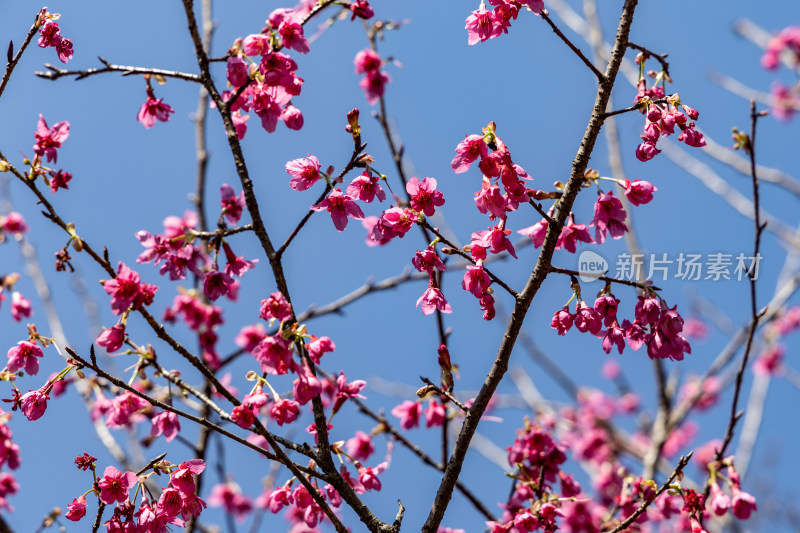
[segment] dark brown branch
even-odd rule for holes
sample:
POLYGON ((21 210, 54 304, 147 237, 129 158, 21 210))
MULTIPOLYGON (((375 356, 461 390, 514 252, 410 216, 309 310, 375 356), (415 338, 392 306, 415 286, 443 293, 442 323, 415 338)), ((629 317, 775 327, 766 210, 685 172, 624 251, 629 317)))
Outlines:
POLYGON ((557 36, 569 47, 594 74, 599 82, 604 82, 604 75, 595 66, 583 53, 578 47, 568 39, 555 24, 549 16, 549 13, 544 9, 541 14, 541 18, 545 20, 557 36))
POLYGON ((629 33, 637 0, 627 0, 623 8, 615 40, 605 74, 598 85, 596 100, 584 135, 572 164, 572 169, 561 198, 555 203, 553 219, 557 222, 549 225, 538 261, 523 290, 516 299, 516 304, 493 365, 475 401, 467 414, 428 517, 422 528, 423 533, 434 533, 440 525, 458 478, 472 438, 492 396, 507 370, 510 356, 528 310, 533 299, 550 271, 550 265, 558 237, 584 181, 584 175, 596 141, 602 128, 602 115, 606 109, 616 77, 627 47, 629 33))
MULTIPOLYGON (((752 349, 756 329, 759 321, 764 315, 766 310, 758 311, 757 302, 756 281, 762 233, 767 225, 761 223, 759 184, 757 172, 755 151, 756 129, 758 119, 761 115, 757 110, 755 101, 750 101, 750 114, 751 124, 749 140, 744 148, 750 157, 752 183, 753 189, 754 221, 754 244, 753 263, 748 273, 750 280, 750 300, 751 320, 744 354, 736 376, 733 399, 727 429, 721 446, 716 453, 716 460, 721 460, 732 440, 735 427, 741 415, 738 411, 738 403, 742 386, 744 374, 752 349)), ((706 498, 710 489, 710 484, 706 489, 706 498)))
MULTIPOLYGON (((38 29, 39 12, 37 11, 34 21, 17 53, 11 57, 8 58, 8 62, 0 84, 0 97, 1 97, 10 78, 12 73, 22 56, 25 50, 35 35, 38 29)), ((13 51, 13 41, 9 46, 9 56, 13 51)))
POLYGON ((466 413, 469 409, 449 392, 434 384, 430 379, 420 375, 421 382, 422 380, 429 388, 437 393, 442 396, 446 398, 460 409, 461 411, 466 413))

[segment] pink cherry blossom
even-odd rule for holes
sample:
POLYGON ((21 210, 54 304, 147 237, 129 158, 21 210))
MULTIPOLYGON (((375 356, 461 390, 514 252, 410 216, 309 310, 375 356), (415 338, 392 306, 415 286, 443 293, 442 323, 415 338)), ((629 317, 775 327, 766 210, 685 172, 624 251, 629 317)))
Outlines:
POLYGON ((358 74, 368 73, 377 71, 382 66, 382 61, 379 55, 371 49, 364 49, 357 53, 354 60, 355 68, 355 73, 358 74))
POLYGON ((125 338, 125 326, 121 324, 118 324, 110 328, 104 329, 98 336, 95 341, 96 344, 105 348, 108 353, 118 351, 122 346, 125 338))
POLYGON ((283 44, 285 48, 295 50, 303 54, 309 53, 310 49, 308 40, 305 38, 303 28, 298 17, 294 16, 285 18, 278 29, 278 32, 283 40, 283 44))
POLYGON ((9 349, 7 354, 8 358, 7 368, 9 372, 14 373, 24 368, 26 374, 31 375, 36 375, 39 370, 39 362, 37 358, 43 357, 43 351, 38 345, 25 341, 19 341, 16 346, 9 349))
POLYGON ((136 474, 132 472, 121 472, 112 466, 108 466, 105 470, 102 478, 98 479, 98 486, 100 490, 99 498, 104 504, 111 505, 117 502, 121 503, 128 499, 128 491, 135 486, 138 480, 136 474))
POLYGON ((244 190, 237 196, 236 196, 232 187, 227 184, 223 184, 220 188, 221 200, 221 204, 224 216, 226 220, 231 226, 235 226, 239 221, 243 211, 246 206, 244 196, 244 190))
POLYGON ((46 157, 48 161, 57 162, 57 153, 56 149, 61 147, 61 144, 68 138, 70 125, 68 121, 62 121, 57 123, 50 129, 40 113, 36 132, 34 134, 36 140, 33 149, 36 154, 41 157, 46 157))
POLYGON ((418 178, 412 177, 406 185, 406 189, 411 198, 410 203, 412 209, 423 212, 427 216, 433 216, 436 207, 443 205, 445 201, 441 192, 436 190, 437 183, 436 179, 427 177, 420 182, 418 178))
POLYGON ((165 411, 152 418, 151 435, 157 437, 163 434, 167 442, 171 442, 178 434, 181 428, 180 421, 176 413, 165 411))
POLYGON ((559 335, 564 336, 571 328, 574 321, 574 317, 570 312, 568 307, 565 306, 562 310, 556 311, 552 320, 551 321, 551 328, 556 329, 559 335))
POLYGON ((434 285, 433 276, 431 276, 427 290, 423 293, 417 301, 416 307, 419 308, 422 303, 422 311, 424 315, 429 315, 438 309, 441 313, 452 313, 452 309, 439 288, 434 285))
POLYGON ((286 164, 286 172, 292 176, 290 183, 290 187, 297 191, 303 191, 309 188, 320 179, 320 164, 318 160, 315 156, 309 154, 309 158, 297 159, 290 161, 286 164))
POLYGON ((478 261, 475 266, 469 266, 466 268, 464 276, 462 280, 462 288, 471 293, 476 297, 480 298, 487 290, 491 283, 491 279, 484 269, 482 261, 478 261))
POLYGON ((276 400, 271 409, 270 414, 274 420, 278 423, 279 426, 293 422, 299 416, 299 404, 293 400, 281 399, 276 399, 276 400))
POLYGON ((20 399, 20 408, 23 414, 31 421, 39 419, 44 413, 47 407, 47 400, 49 399, 49 395, 41 389, 36 389, 23 394, 20 399))
POLYGON ((493 13, 486 10, 483 4, 477 10, 473 11, 471 15, 467 18, 465 27, 468 31, 468 44, 473 45, 479 42, 483 42, 489 39, 497 37, 502 33, 503 27, 495 18, 493 13))
POLYGON ((75 498, 68 506, 68 510, 65 516, 68 520, 75 521, 79 521, 85 516, 86 512, 86 507, 87 503, 85 498, 82 494, 79 498, 75 498))
POLYGON ((627 216, 625 211, 619 199, 614 196, 613 191, 608 191, 607 193, 599 195, 594 207, 594 218, 589 226, 595 226, 595 241, 601 245, 609 234, 615 239, 620 238, 628 229, 624 222, 627 216))
POLYGON ((653 199, 653 193, 658 190, 658 189, 649 182, 637 179, 632 182, 626 179, 618 180, 619 185, 625 189, 625 195, 634 206, 637 206, 648 203, 653 199))
POLYGON ((369 171, 364 171, 362 175, 354 179, 348 186, 345 193, 352 198, 357 199, 366 203, 371 203, 376 196, 380 202, 385 201, 386 195, 379 183, 380 177, 372 175, 369 171))
POLYGON ((343 194, 339 188, 336 188, 321 202, 310 207, 313 211, 323 211, 327 210, 331 215, 332 220, 336 229, 341 232, 346 228, 349 218, 360 220, 364 218, 364 214, 360 208, 349 195, 343 194))
POLYGON ((374 453, 374 446, 369 435, 359 430, 357 430, 354 437, 346 441, 345 446, 348 454, 356 460, 365 461, 374 453))
POLYGON ((174 109, 167 104, 163 104, 163 99, 156 99, 153 95, 148 95, 148 99, 141 107, 137 115, 137 120, 147 129, 151 128, 155 125, 156 121, 166 122, 170 119, 170 115, 174 113, 174 109))
POLYGON ((292 318, 292 309, 291 305, 281 292, 273 292, 268 298, 261 301, 260 318, 268 321, 277 320, 284 323, 292 318))
POLYGON ((468 135, 465 139, 458 144, 455 150, 456 154, 451 163, 452 170, 456 173, 463 173, 470 169, 471 164, 479 158, 487 157, 488 153, 488 148, 481 135, 468 135))
POLYGON ((421 403, 410 401, 405 401, 392 409, 391 414, 400 419, 401 427, 406 430, 419 426, 420 419, 423 411, 421 403))
POLYGON ((52 169, 48 171, 49 179, 49 184, 52 193, 55 193, 59 188, 64 189, 69 189, 68 184, 71 180, 73 176, 70 172, 66 172, 62 170, 57 171, 52 169))

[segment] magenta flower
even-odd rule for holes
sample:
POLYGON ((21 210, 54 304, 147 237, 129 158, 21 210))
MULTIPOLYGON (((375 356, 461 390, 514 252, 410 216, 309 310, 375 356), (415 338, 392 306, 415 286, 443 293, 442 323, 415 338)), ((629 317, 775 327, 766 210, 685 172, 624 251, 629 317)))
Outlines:
POLYGON ((602 347, 605 353, 609 354, 615 345, 621 355, 625 344, 625 335, 623 331, 615 321, 615 322, 608 326, 602 341, 602 347))
POLYGON ((292 176, 290 183, 290 187, 297 191, 303 191, 309 188, 320 179, 320 164, 318 160, 315 156, 309 154, 309 158, 297 159, 287 162, 285 167, 287 172, 292 176))
POLYGON ((340 189, 336 188, 321 202, 310 207, 313 211, 322 211, 327 210, 331 215, 332 220, 336 229, 341 232, 346 228, 349 218, 360 220, 364 218, 364 214, 360 208, 349 195, 342 194, 340 189))
POLYGON ((298 371, 299 377, 293 381, 293 395, 295 399, 300 405, 304 405, 316 397, 319 396, 322 390, 322 384, 308 369, 304 368, 298 371))
POLYGON ((287 17, 281 24, 278 31, 283 40, 284 47, 288 49, 292 49, 304 54, 308 53, 310 49, 308 40, 304 36, 303 26, 297 22, 295 17, 287 17))
POLYGON ((364 49, 357 53, 354 60, 355 68, 355 73, 358 74, 373 72, 378 71, 382 63, 380 56, 377 53, 370 49, 364 49))
POLYGON ((56 50, 59 60, 63 63, 67 63, 69 59, 73 58, 73 44, 71 40, 66 38, 61 38, 56 46, 56 50))
POLYGON ((437 183, 436 179, 427 177, 420 182, 418 178, 412 177, 408 182, 406 186, 406 190, 411 197, 410 202, 412 209, 423 212, 427 216, 433 216, 436 207, 443 205, 445 201, 441 192, 436 190, 437 183))
POLYGON ((446 409, 443 403, 435 401, 430 401, 425 411, 426 428, 437 427, 442 426, 446 417, 446 409))
POLYGON ((452 170, 456 173, 463 173, 470 169, 471 164, 479 158, 487 157, 488 153, 488 148, 481 135, 468 135, 465 139, 458 144, 455 150, 456 154, 451 163, 452 170))
POLYGON ((282 112, 281 111, 280 119, 284 121, 285 125, 290 129, 295 130, 301 130, 304 124, 304 118, 302 113, 298 108, 291 104, 287 104, 282 112))
POLYGON ((443 313, 452 313, 452 309, 439 288, 436 286, 432 275, 429 281, 429 285, 427 289, 420 297, 417 301, 416 307, 419 308, 422 303, 422 311, 424 315, 430 315, 437 309, 443 313))
POLYGON ((140 278, 139 274, 127 267, 123 262, 119 262, 118 265, 116 278, 103 282, 103 286, 107 293, 112 296, 111 303, 111 309, 114 314, 121 314, 132 306, 136 309, 144 305, 149 305, 152 301, 157 287, 146 283, 140 283, 140 278))
POLYGON ((108 505, 112 505, 116 502, 122 503, 128 499, 128 492, 138 481, 136 474, 130 471, 122 473, 113 466, 108 466, 105 470, 102 478, 98 482, 100 493, 99 497, 102 502, 108 505))
POLYGON ((73 177, 71 173, 60 170, 56 171, 51 169, 48 173, 50 177, 49 180, 49 184, 52 193, 55 193, 59 188, 64 189, 68 189, 68 184, 73 177))
POLYGON ((106 425, 111 428, 118 427, 125 427, 131 425, 131 418, 138 413, 150 408, 150 404, 144 399, 133 393, 126 391, 111 400, 106 413, 106 425))
POLYGON ((290 320, 292 316, 292 309, 291 305, 281 292, 273 292, 268 298, 261 301, 260 319, 261 318, 267 321, 277 320, 280 322, 284 322, 290 320))
POLYGON ((374 16, 374 11, 370 6, 367 0, 354 0, 349 7, 352 12, 351 19, 352 22, 357 17, 364 19, 368 19, 374 16))
POLYGON ((23 217, 19 212, 11 211, 4 217, 0 214, 0 227, 6 232, 12 234, 19 234, 28 232, 29 228, 26 223, 23 217))
POLYGON ((57 153, 56 149, 61 147, 61 143, 65 141, 69 135, 69 122, 65 121, 58 122, 50 129, 40 113, 37 130, 34 134, 36 141, 33 147, 34 152, 41 157, 46 157, 48 162, 52 161, 53 163, 57 163, 57 153))
POLYGON ((733 486, 732 489, 731 510, 735 517, 741 520, 745 520, 749 518, 752 512, 757 510, 757 506, 755 498, 748 493, 740 490, 738 486, 733 486))
POLYGON ((400 419, 401 427, 406 430, 419 426, 420 418, 422 414, 422 406, 419 402, 405 401, 403 403, 393 408, 391 412, 392 415, 400 419))
MULTIPOLYGON (((173 486, 179 490, 185 495, 195 494, 196 490, 193 475, 200 475, 204 470, 206 466, 205 462, 201 459, 194 459, 184 462, 179 465, 178 469, 173 472, 170 480, 173 486)), ((205 507, 205 501, 202 506, 205 507)))
POLYGON ((174 113, 174 109, 167 104, 162 103, 162 99, 157 99, 150 93, 146 102, 141 107, 137 115, 137 120, 147 129, 151 128, 155 125, 156 121, 166 122, 170 119, 170 115, 174 113))
POLYGON ((679 141, 683 141, 688 145, 694 147, 701 147, 706 146, 706 142, 703 134, 699 132, 695 129, 694 122, 682 131, 678 138, 679 141))
POLYGON ((416 251, 414 258, 412 258, 412 263, 419 272, 425 272, 430 275, 433 274, 434 269, 441 271, 447 270, 445 266, 433 247, 429 247, 421 251, 416 251))
POLYGON ((278 335, 274 336, 267 336, 259 342, 252 352, 253 357, 260 363, 263 372, 279 375, 285 374, 292 370, 294 366, 292 355, 292 351, 289 346, 289 341, 278 335))
POLYGON ((643 142, 637 147, 635 155, 640 161, 644 162, 648 161, 654 157, 662 151, 658 149, 654 143, 647 142, 643 142))
POLYGON ((592 239, 585 224, 575 224, 572 216, 570 215, 569 222, 563 227, 556 244, 557 249, 563 248, 572 253, 576 253, 577 242, 592 243, 592 239))
POLYGON ((501 193, 498 185, 491 185, 490 180, 484 177, 482 189, 475 194, 475 203, 478 210, 483 214, 490 213, 491 217, 502 218, 506 212, 508 203, 506 197, 501 193))
POLYGON ((345 447, 348 454, 356 460, 366 461, 374 452, 374 446, 370 436, 362 431, 357 430, 354 437, 346 441, 345 447))
POLYGON ((367 72, 366 76, 360 81, 359 85, 365 92, 365 94, 368 104, 373 105, 384 95, 385 89, 385 85, 391 81, 391 77, 383 71, 378 70, 367 72))
POLYGON ((260 34, 251 34, 246 37, 243 42, 243 50, 246 55, 251 57, 253 56, 264 55, 271 51, 271 47, 269 37, 268 35, 260 34))
POLYGON ((249 72, 247 64, 241 56, 236 55, 232 56, 229 56, 227 60, 227 79, 233 87, 241 87, 247 83, 249 72))
POLYGON ((609 326, 617 320, 617 311, 620 300, 617 299, 610 295, 604 295, 598 297, 595 301, 593 307, 603 318, 605 326, 609 326))
POLYGON ((273 419, 275 419, 279 426, 293 422, 299 416, 299 404, 293 400, 277 399, 276 400, 271 409, 270 413, 273 419))
POLYGON ((258 259, 250 260, 245 260, 243 256, 236 256, 230 246, 227 242, 223 242, 223 249, 225 253, 226 259, 225 273, 231 276, 237 276, 241 277, 244 273, 255 267, 255 264, 259 261, 258 259))
POLYGON ((657 189, 652 183, 637 179, 632 182, 626 179, 618 180, 618 184, 625 189, 625 195, 631 203, 636 206, 649 203, 653 198, 653 194, 657 189))
POLYGON ((619 199, 614 196, 613 191, 610 191, 599 196, 594 207, 594 218, 589 226, 595 226, 595 241, 601 245, 609 234, 615 239, 620 238, 628 229, 624 222, 627 216, 625 211, 619 199))
POLYGON ((535 248, 541 247, 545 239, 548 226, 548 222, 544 219, 531 226, 522 230, 518 230, 517 233, 530 237, 535 248))
POLYGON ((78 498, 74 499, 68 506, 68 510, 65 516, 68 520, 75 521, 79 521, 85 516, 86 512, 86 507, 87 503, 84 494, 78 498))
POLYGON ((577 308, 574 318, 574 325, 581 333, 589 332, 594 335, 598 333, 602 328, 602 316, 593 308, 588 306, 585 302, 581 301, 577 308))
POLYGON ((502 33, 503 27, 501 23, 496 20, 493 13, 486 10, 483 4, 477 10, 473 11, 471 15, 467 18, 465 27, 468 31, 468 44, 473 45, 479 42, 483 42, 489 39, 497 37, 502 33))
POLYGON ((203 289, 204 293, 211 301, 215 301, 220 297, 226 295, 231 299, 231 292, 235 281, 234 278, 227 274, 214 269, 206 273, 203 284, 203 289))
MULTIPOLYGON (((473 247, 476 245, 482 248, 490 250, 493 254, 497 254, 507 250, 516 260, 517 257, 513 246, 507 237, 512 231, 504 228, 505 221, 503 220, 489 230, 473 233, 471 236, 471 243, 473 247)), ((477 260, 482 258, 475 256, 477 260)))
POLYGON ((471 293, 476 297, 479 298, 487 291, 491 283, 491 279, 484 269, 482 261, 479 260, 475 266, 467 266, 462 282, 462 288, 471 293))
POLYGON ((569 309, 566 305, 563 309, 556 311, 552 320, 551 321, 551 328, 556 329, 559 335, 563 336, 571 329, 574 320, 573 316, 569 311, 569 309))
POLYGON ((36 344, 25 341, 19 341, 16 346, 10 348, 7 354, 9 360, 7 366, 9 372, 14 373, 24 368, 27 375, 37 375, 39 368, 39 363, 37 358, 43 357, 42 349, 36 344))
POLYGON ((372 176, 369 171, 364 171, 362 175, 354 179, 348 186, 345 193, 352 198, 357 199, 366 203, 371 203, 377 195, 379 201, 384 201, 386 197, 385 193, 379 183, 380 179, 378 176, 372 176))
POLYGON ((228 184, 224 184, 220 187, 221 201, 221 205, 225 219, 231 226, 235 226, 239 221, 246 205, 243 191, 237 196, 236 196, 232 187, 228 184))
POLYGON ((39 29, 40 36, 37 42, 38 46, 43 48, 54 47, 60 42, 61 38, 59 24, 48 19, 45 24, 39 29))
POLYGON ((105 348, 107 352, 114 352, 120 349, 124 343, 125 335, 125 328, 123 324, 118 324, 110 328, 105 329, 98 336, 95 341, 96 344, 105 348))
POLYGON ((152 418, 151 436, 157 437, 163 434, 167 442, 171 442, 178 434, 181 428, 179 419, 176 413, 165 411, 152 418))
POLYGON ((31 421, 39 419, 44 413, 47 407, 47 400, 49 399, 49 395, 38 388, 37 390, 33 390, 21 396, 20 400, 20 407, 23 414, 31 421))
POLYGON ((326 353, 330 353, 335 351, 335 344, 328 336, 317 337, 312 335, 310 340, 306 342, 305 346, 309 356, 316 364, 319 364, 321 357, 326 353))

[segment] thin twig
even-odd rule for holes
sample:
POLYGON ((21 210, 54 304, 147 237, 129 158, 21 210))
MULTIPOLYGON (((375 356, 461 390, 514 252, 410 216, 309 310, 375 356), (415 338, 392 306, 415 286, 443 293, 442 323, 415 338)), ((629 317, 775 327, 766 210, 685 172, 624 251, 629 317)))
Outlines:
MULTIPOLYGON (((25 50, 35 35, 38 29, 38 24, 40 13, 41 12, 37 11, 34 21, 17 53, 8 62, 0 84, 0 98, 2 95, 14 69, 20 60, 25 50)), ((11 43, 9 47, 9 52, 13 51, 13 43, 11 43)))
POLYGON ((629 527, 639 516, 643 514, 652 503, 657 500, 660 495, 669 488, 675 478, 680 475, 692 456, 693 451, 679 460, 678 464, 672 474, 656 492, 652 498, 644 501, 639 508, 614 528, 603 533, 620 533, 629 527))
POLYGON ((551 19, 547 11, 543 10, 540 17, 545 20, 554 32, 581 60, 594 74, 599 82, 604 81, 604 76, 584 54, 581 50, 566 37, 551 19))

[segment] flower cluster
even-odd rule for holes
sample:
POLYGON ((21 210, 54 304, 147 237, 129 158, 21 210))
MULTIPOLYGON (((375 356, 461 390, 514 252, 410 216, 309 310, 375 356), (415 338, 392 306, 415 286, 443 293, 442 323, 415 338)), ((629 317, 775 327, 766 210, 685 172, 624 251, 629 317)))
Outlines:
MULTIPOLYGON (((791 26, 784 29, 770 39, 768 43, 764 54, 761 59, 761 65, 770 70, 776 70, 783 59, 790 68, 797 70, 800 66, 800 26, 791 26)), ((789 120, 800 108, 800 83, 790 87, 778 81, 774 81, 771 88, 771 102, 772 114, 781 120, 789 120)))
POLYGON ((73 44, 71 40, 61 36, 61 31, 58 24, 55 20, 59 19, 61 15, 48 13, 44 7, 40 12, 37 24, 39 27, 39 33, 38 46, 42 48, 55 47, 59 60, 63 63, 67 63, 73 56, 73 44))
MULTIPOLYGON (((161 495, 157 501, 148 497, 149 491, 141 490, 140 486, 151 473, 139 477, 131 471, 121 472, 111 465, 107 467, 91 489, 71 502, 65 517, 72 521, 80 521, 86 514, 86 496, 92 492, 104 505, 115 505, 112 517, 104 524, 108 531, 135 531, 143 533, 157 533, 168 531, 170 525, 185 526, 185 521, 200 515, 207 505, 197 494, 194 476, 202 473, 206 464, 198 458, 177 465, 172 465, 167 461, 152 464, 153 473, 170 473, 170 480, 167 487, 162 488, 161 495), (132 501, 129 494, 131 489, 136 489, 132 501), (137 509, 136 498, 141 493, 141 500, 137 509)), ((85 454, 75 460, 80 470, 91 470, 94 476, 96 458, 85 454)))
POLYGON ((488 0, 490 5, 495 6, 492 11, 488 11, 483 0, 480 5, 467 19, 465 27, 468 31, 468 44, 473 45, 499 36, 504 33, 508 33, 512 20, 516 20, 520 9, 526 7, 536 15, 540 15, 544 9, 544 0, 488 0))
POLYGON ((370 49, 364 49, 357 53, 354 60, 356 74, 365 74, 360 82, 360 86, 365 92, 367 100, 370 105, 374 105, 383 96, 386 84, 392 81, 388 73, 380 70, 384 63, 379 55, 374 51, 370 49))
POLYGON ((626 341, 632 350, 638 350, 642 345, 646 345, 648 356, 652 359, 662 359, 683 360, 685 353, 691 353, 691 348, 687 340, 681 335, 683 328, 683 319, 677 311, 677 305, 670 309, 664 300, 653 293, 644 292, 639 298, 635 308, 635 319, 633 323, 626 319, 620 323, 617 317, 618 300, 609 293, 600 294, 592 307, 578 297, 575 312, 571 312, 568 304, 554 314, 550 326, 563 336, 574 326, 582 333, 588 332, 602 339, 603 350, 608 354, 615 346, 621 355, 626 341))
POLYGON ((663 88, 659 86, 654 86, 647 90, 644 78, 639 82, 638 91, 633 103, 640 106, 644 112, 646 119, 643 133, 641 137, 643 141, 636 149, 636 157, 642 162, 648 161, 661 152, 656 146, 658 139, 662 136, 666 137, 674 133, 676 125, 681 131, 677 139, 693 147, 702 147, 706 145, 704 135, 695 129, 695 121, 699 115, 698 111, 682 104, 678 92, 670 96, 665 96, 663 88), (661 104, 660 100, 667 100, 661 104))
MULTIPOLYGON (((303 127, 304 119, 301 111, 293 105, 292 98, 300 95, 304 80, 296 75, 298 64, 280 49, 294 50, 303 54, 310 52, 309 42, 304 34, 303 25, 314 4, 303 1, 296 9, 281 8, 272 11, 262 32, 249 35, 243 39, 237 39, 230 51, 227 61, 227 79, 232 89, 222 93, 222 97, 226 102, 237 95, 236 101, 231 103, 232 119, 239 139, 244 138, 247 130, 248 112, 253 111, 261 120, 262 127, 269 133, 275 132, 279 119, 290 129, 298 130, 303 127)), ((366 15, 370 6, 364 1, 365 6, 353 11, 359 16, 366 15)))

